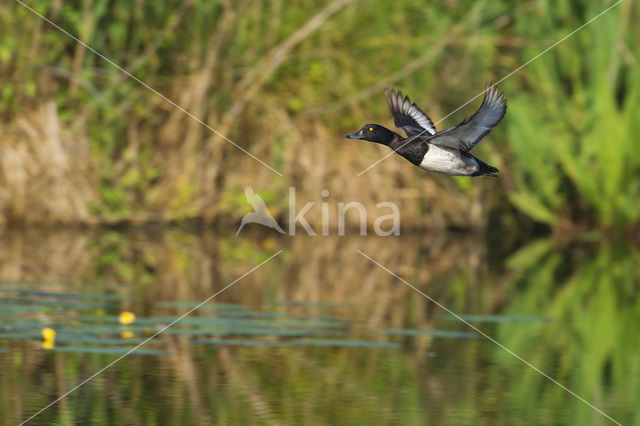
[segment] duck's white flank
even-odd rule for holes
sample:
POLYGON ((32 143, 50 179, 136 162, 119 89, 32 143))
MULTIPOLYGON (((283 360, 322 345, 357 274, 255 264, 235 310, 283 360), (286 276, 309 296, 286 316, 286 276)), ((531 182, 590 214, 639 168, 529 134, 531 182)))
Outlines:
POLYGON ((473 157, 465 158, 461 156, 459 152, 439 147, 435 145, 430 145, 429 149, 425 155, 419 167, 426 170, 454 176, 468 176, 479 170, 479 165, 473 157))

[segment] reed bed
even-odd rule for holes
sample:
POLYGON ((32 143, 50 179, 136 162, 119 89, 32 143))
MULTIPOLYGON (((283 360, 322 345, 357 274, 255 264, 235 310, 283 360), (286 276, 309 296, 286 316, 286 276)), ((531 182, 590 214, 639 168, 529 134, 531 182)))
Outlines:
MULTIPOLYGON (((624 2, 501 84, 510 104, 506 118, 477 149, 478 155, 503 170, 501 180, 439 177, 414 169, 400 157, 391 157, 360 176, 355 176, 387 152, 381 147, 347 142, 343 135, 370 121, 392 126, 382 93, 385 86, 398 86, 437 121, 478 93, 487 82, 500 79, 604 9, 599 1, 447 2, 424 7, 408 0, 372 4, 347 0, 316 2, 189 1, 137 2, 132 6, 100 0, 72 1, 35 0, 27 4, 284 175, 276 174, 17 3, 7 2, 0 6, 0 221, 13 222, 91 224, 238 220, 247 210, 241 193, 245 185, 253 185, 279 219, 287 215, 287 188, 295 185, 300 202, 321 201, 320 190, 329 188, 333 207, 339 201, 360 201, 371 211, 379 201, 394 201, 402 210, 402 226, 429 228, 481 228, 488 225, 521 230, 540 224, 551 229, 627 229, 638 227, 639 163, 632 150, 638 138, 639 87, 637 74, 638 28, 630 24, 639 16, 634 2, 624 2)), ((480 99, 438 124, 441 129, 471 114, 480 99)))

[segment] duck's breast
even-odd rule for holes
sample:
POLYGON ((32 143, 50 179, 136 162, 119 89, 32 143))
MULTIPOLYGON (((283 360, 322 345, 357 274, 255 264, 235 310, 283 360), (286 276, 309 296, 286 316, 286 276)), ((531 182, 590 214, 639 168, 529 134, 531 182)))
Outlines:
POLYGON ((419 166, 421 168, 430 171, 449 175, 460 176, 468 176, 479 170, 479 165, 472 156, 463 153, 459 151, 439 147, 435 145, 430 145, 429 149, 423 158, 419 166))

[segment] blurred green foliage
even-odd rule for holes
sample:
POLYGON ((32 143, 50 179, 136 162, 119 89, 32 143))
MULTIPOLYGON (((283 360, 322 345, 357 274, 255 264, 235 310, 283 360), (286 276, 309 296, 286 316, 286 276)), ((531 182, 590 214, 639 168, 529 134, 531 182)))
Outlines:
MULTIPOLYGON (((506 313, 536 312, 540 315, 555 319, 553 323, 520 327, 516 324, 500 324, 495 338, 517 354, 529 353, 528 361, 600 408, 605 405, 611 407, 607 413, 617 412, 613 417, 625 424, 638 424, 637 412, 629 408, 639 404, 640 357, 638 350, 640 303, 637 297, 640 274, 635 266, 640 259, 637 247, 607 243, 559 248, 551 238, 532 242, 511 256, 508 261, 511 277, 505 297, 514 301, 506 313), (596 389, 606 389, 606 398, 596 389)), ((538 374, 523 375, 507 384, 512 390, 500 406, 507 407, 513 404, 529 404, 532 411, 542 403, 547 420, 556 419, 560 423, 583 424, 597 424, 592 413, 582 409, 585 403, 575 398, 571 399, 572 408, 566 412, 567 394, 559 387, 542 391, 548 384, 548 379, 538 374), (559 420, 555 414, 565 411, 565 417, 559 420), (539 395, 538 399, 531 399, 525 395, 539 395)), ((521 364, 504 351, 495 352, 495 363, 502 364, 506 361, 521 364)), ((496 387, 504 379, 495 370, 490 379, 496 387)))
MULTIPOLYGON (((517 189, 510 194, 510 200, 520 209, 535 220, 554 226, 564 219, 618 228, 637 223, 640 218, 640 158, 635 153, 640 134, 640 82, 635 61, 628 53, 628 49, 638 52, 638 29, 630 30, 632 15, 629 4, 620 6, 620 10, 605 15, 561 44, 555 53, 542 56, 519 78, 533 90, 513 93, 509 100, 508 141, 516 161, 511 170, 517 189)), ((545 32, 560 36, 555 29, 560 18, 576 27, 590 16, 595 16, 602 7, 597 1, 582 5, 575 2, 556 11, 557 16, 547 15, 544 19, 519 21, 518 33, 531 36, 545 32)))
MULTIPOLYGON (((608 4, 594 0, 503 2, 463 1, 428 4, 411 0, 348 3, 295 45, 275 68, 267 66, 290 38, 331 2, 300 1, 294 5, 277 2, 140 1, 133 4, 105 0, 61 1, 32 0, 29 5, 144 82, 212 125, 277 168, 291 169, 297 158, 286 155, 307 141, 290 136, 286 126, 296 125, 307 135, 309 122, 326 129, 326 135, 342 135, 367 120, 390 121, 381 93, 384 86, 395 85, 408 92, 436 121, 476 94, 488 81, 500 79, 599 13, 608 4), (236 116, 229 112, 243 104, 242 113, 236 116)), ((580 228, 628 229, 640 220, 640 159, 633 150, 640 136, 640 86, 637 68, 640 35, 637 5, 629 1, 619 5, 501 84, 510 105, 505 120, 478 149, 481 157, 498 164, 504 173, 508 201, 494 192, 487 199, 488 207, 507 215, 519 209, 529 220, 556 227, 568 222, 580 228)), ((220 201, 217 190, 236 191, 250 179, 281 193, 288 184, 266 180, 249 168, 261 168, 257 163, 242 163, 242 154, 228 145, 218 151, 207 130, 180 120, 170 105, 15 2, 6 2, 0 8, 0 114, 8 123, 47 100, 55 100, 63 126, 89 139, 96 200, 89 211, 100 220, 118 221, 137 217, 179 220, 207 215, 209 211, 239 217, 238 200, 220 201)), ((457 181, 453 196, 466 197, 480 181, 457 181)), ((452 124, 470 112, 472 105, 446 122, 452 124)), ((353 169, 340 170, 343 179, 352 179, 353 169)))

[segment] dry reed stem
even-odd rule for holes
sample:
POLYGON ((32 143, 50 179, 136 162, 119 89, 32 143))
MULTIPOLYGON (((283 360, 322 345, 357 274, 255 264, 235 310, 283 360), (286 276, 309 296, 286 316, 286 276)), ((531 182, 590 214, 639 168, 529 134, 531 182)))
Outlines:
POLYGON ((23 116, 0 135, 4 142, 0 147, 0 215, 5 221, 20 220, 43 223, 92 223, 93 219, 88 210, 88 205, 95 199, 90 180, 85 174, 88 169, 89 160, 88 147, 85 141, 72 139, 62 131, 55 104, 51 100, 35 112, 23 116))

